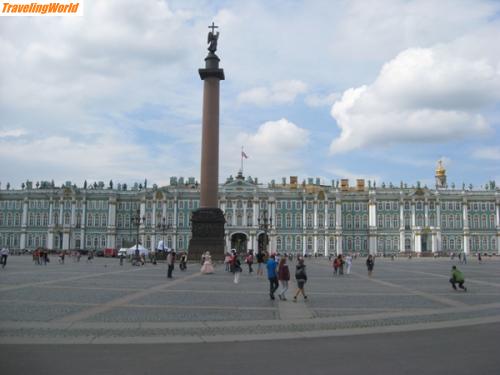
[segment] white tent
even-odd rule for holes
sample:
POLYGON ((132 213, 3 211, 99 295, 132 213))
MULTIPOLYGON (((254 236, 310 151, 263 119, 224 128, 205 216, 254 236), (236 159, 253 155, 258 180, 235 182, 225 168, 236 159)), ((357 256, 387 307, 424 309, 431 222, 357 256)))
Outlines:
POLYGON ((130 255, 135 255, 136 248, 137 249, 138 249, 140 254, 148 255, 149 251, 149 250, 145 248, 141 245, 134 245, 127 250, 127 254, 130 255))

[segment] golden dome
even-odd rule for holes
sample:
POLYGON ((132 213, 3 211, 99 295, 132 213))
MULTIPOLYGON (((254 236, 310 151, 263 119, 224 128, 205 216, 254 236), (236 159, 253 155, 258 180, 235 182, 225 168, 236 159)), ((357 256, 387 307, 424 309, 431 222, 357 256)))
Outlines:
POLYGON ((441 160, 439 160, 436 169, 436 176, 445 176, 446 171, 445 168, 444 168, 441 160))

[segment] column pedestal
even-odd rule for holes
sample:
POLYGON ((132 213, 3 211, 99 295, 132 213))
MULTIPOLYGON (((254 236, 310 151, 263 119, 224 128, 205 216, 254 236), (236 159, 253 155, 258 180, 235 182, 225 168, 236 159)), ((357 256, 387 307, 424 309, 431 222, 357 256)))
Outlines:
POLYGON ((209 251, 213 260, 223 260, 225 255, 224 248, 224 228, 225 220, 223 212, 218 208, 201 208, 192 212, 192 237, 189 244, 189 260, 200 260, 203 253, 209 251))

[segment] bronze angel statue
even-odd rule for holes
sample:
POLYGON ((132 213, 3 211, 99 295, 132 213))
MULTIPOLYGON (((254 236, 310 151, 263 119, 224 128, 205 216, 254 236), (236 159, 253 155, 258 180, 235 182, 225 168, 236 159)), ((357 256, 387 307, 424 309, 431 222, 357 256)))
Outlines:
POLYGON ((217 43, 219 35, 219 32, 213 33, 215 32, 211 31, 208 33, 207 42, 209 45, 207 50, 213 53, 217 50, 217 43))

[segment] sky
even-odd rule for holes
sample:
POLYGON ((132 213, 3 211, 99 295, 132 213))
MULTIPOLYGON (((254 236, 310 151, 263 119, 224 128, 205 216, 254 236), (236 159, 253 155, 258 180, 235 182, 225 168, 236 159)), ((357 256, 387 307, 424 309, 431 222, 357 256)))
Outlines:
POLYGON ((384 182, 434 185, 434 172, 437 160, 443 160, 450 184, 481 186, 494 179, 500 185, 500 0, 433 0, 333 1, 265 0, 241 1, 85 0, 84 17, 0 17, 0 182, 18 189, 23 181, 54 180, 58 185, 70 180, 81 187, 84 180, 132 184, 147 179, 149 184, 167 185, 171 176, 200 177, 202 82, 198 74, 207 53, 208 24, 219 25, 218 55, 226 76, 220 87, 220 182, 239 171, 242 146, 249 159, 244 159, 244 174, 268 182, 291 176, 320 178, 325 185, 342 178, 362 178, 384 182))

